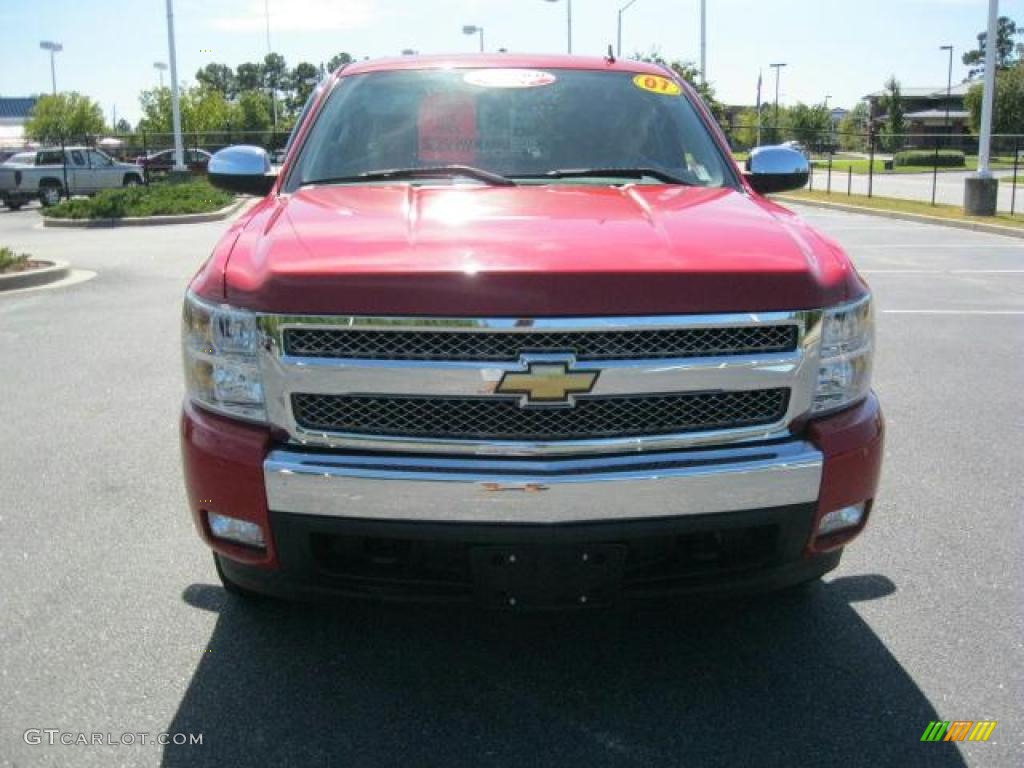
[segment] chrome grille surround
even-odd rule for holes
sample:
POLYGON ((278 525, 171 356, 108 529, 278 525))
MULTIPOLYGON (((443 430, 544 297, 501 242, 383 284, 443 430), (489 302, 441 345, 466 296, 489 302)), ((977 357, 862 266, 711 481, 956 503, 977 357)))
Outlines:
POLYGON ((425 328, 418 331, 353 328, 292 328, 284 331, 284 349, 288 356, 360 359, 383 359, 515 362, 525 353, 572 353, 578 361, 654 359, 743 355, 793 351, 797 344, 797 328, 789 323, 771 325, 588 331, 480 330, 455 328, 439 329, 425 328))
POLYGON ((350 432, 355 434, 488 440, 523 440, 546 441, 616 437, 626 434, 638 436, 692 432, 697 430, 770 424, 779 420, 784 413, 789 390, 780 388, 748 391, 600 397, 580 396, 571 408, 522 408, 515 398, 493 397, 450 398, 292 394, 292 406, 298 424, 307 429, 350 432))
POLYGON ((725 444, 789 437, 791 423, 809 412, 817 370, 821 310, 808 311, 638 317, 495 319, 260 315, 258 321, 262 336, 260 361, 270 426, 286 434, 290 444, 350 450, 517 456, 607 454, 725 444), (303 357, 286 353, 285 338, 290 329, 335 331, 349 329, 433 333, 446 329, 484 334, 524 334, 524 340, 552 333, 553 340, 565 334, 760 328, 767 326, 795 328, 795 348, 779 352, 588 361, 585 368, 601 371, 590 397, 598 399, 744 392, 781 389, 790 392, 780 417, 771 421, 643 434, 639 432, 553 439, 522 436, 515 439, 485 439, 452 435, 364 434, 312 428, 301 424, 293 407, 293 395, 370 396, 385 398, 482 398, 500 400, 492 391, 504 373, 525 371, 528 362, 550 360, 575 364, 575 357, 555 343, 544 353, 533 347, 515 360, 491 361, 303 357))

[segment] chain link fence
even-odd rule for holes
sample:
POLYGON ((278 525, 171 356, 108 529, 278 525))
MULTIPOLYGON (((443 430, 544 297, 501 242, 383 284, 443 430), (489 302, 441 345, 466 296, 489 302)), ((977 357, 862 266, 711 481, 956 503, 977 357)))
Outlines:
MULTIPOLYGON (((727 122, 722 128, 738 161, 742 164, 750 149, 760 144, 790 143, 808 156, 813 170, 808 188, 833 194, 892 197, 938 204, 963 205, 963 177, 977 168, 978 136, 939 131, 893 134, 882 131, 847 132, 836 130, 815 131, 778 127, 766 120, 761 126, 727 122)), ((137 132, 133 133, 70 137, 49 146, 87 146, 101 149, 116 160, 140 165, 146 184, 159 179, 171 168, 174 138, 172 133, 137 132), (155 161, 151 158, 162 152, 169 152, 155 161)), ((205 173, 206 156, 233 144, 250 144, 265 148, 274 160, 279 162, 289 137, 289 131, 228 131, 183 133, 186 163, 194 174, 205 173)), ((990 167, 1000 181, 998 209, 1016 215, 1024 203, 1024 166, 1024 134, 997 134, 992 137, 990 167)))
MULTIPOLYGON (((813 169, 808 188, 832 194, 891 197, 933 204, 963 205, 964 176, 976 171, 978 166, 979 138, 973 134, 937 131, 892 134, 883 130, 859 132, 796 130, 781 127, 776 131, 770 123, 758 125, 727 123, 722 127, 737 159, 742 161, 761 135, 761 144, 790 144, 807 155, 813 169)), ((991 143, 989 168, 1000 180, 999 211, 1017 214, 1024 205, 1024 169, 1024 134, 994 134, 991 143)))

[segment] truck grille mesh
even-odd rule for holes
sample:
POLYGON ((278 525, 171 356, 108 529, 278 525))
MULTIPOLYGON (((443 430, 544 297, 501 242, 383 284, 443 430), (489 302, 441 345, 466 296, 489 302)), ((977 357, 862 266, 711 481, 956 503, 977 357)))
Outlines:
POLYGON ((424 438, 545 441, 664 434, 771 424, 784 418, 790 390, 780 388, 767 390, 612 397, 580 397, 573 408, 521 408, 517 400, 494 397, 434 398, 395 396, 292 394, 292 407, 297 424, 314 431, 424 438))
POLYGON ((797 347, 797 326, 779 324, 754 326, 608 331, 465 331, 324 329, 302 328, 285 330, 284 351, 291 356, 328 358, 485 361, 516 361, 524 352, 572 352, 580 361, 726 356, 793 351, 797 347))

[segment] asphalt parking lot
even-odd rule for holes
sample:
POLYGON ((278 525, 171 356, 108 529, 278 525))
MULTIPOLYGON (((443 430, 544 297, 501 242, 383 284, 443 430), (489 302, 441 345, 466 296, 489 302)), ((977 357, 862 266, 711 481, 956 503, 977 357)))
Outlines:
POLYGON ((183 287, 226 224, 116 230, 42 230, 35 211, 0 212, 0 243, 42 258, 64 258, 97 276, 67 288, 0 295, 0 555, 4 583, 0 596, 0 763, 13 766, 234 765, 682 765, 1019 766, 1024 747, 1024 484, 1020 479, 1024 444, 1024 240, 807 208, 806 216, 846 247, 877 293, 879 351, 875 379, 889 427, 881 495, 868 531, 848 549, 840 568, 807 594, 588 612, 523 615, 357 604, 334 607, 240 604, 225 595, 185 510, 175 421, 182 395, 178 327, 183 287), (26 729, 58 729, 65 733, 202 733, 202 746, 27 745, 26 729), (933 744, 918 741, 929 720, 998 720, 989 743, 933 744))

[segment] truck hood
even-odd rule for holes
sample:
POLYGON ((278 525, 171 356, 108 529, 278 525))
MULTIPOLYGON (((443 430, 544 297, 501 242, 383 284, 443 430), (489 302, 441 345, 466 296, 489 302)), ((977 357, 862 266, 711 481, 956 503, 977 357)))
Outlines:
POLYGON ((402 185, 319 186, 267 201, 256 208, 232 250, 225 272, 225 298, 231 303, 264 311, 295 313, 466 316, 545 316, 658 314, 807 309, 838 303, 866 290, 841 251, 785 209, 740 191, 659 185, 596 186, 552 185, 506 187, 402 185))

